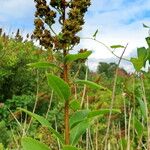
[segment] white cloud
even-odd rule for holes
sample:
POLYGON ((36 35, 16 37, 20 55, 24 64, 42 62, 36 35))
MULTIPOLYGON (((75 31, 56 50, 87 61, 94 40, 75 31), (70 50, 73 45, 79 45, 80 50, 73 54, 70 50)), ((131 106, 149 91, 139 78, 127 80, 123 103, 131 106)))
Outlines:
MULTIPOLYGON (((82 37, 91 37, 92 35, 95 31, 97 28, 100 31, 97 37, 98 40, 105 43, 107 46, 118 44, 124 45, 129 44, 125 54, 124 57, 128 57, 129 60, 130 58, 130 53, 136 53, 136 47, 147 46, 144 38, 148 35, 148 31, 142 27, 142 23, 150 24, 150 16, 148 16, 144 17, 145 10, 146 11, 150 11, 149 7, 150 3, 150 1, 148 0, 144 1, 140 0, 135 0, 133 3, 131 0, 129 4, 127 4, 127 0, 104 0, 106 1, 93 0, 93 6, 91 6, 89 10, 89 14, 86 15, 86 24, 85 24, 83 32, 81 34, 82 37)), ((107 62, 107 59, 113 57, 111 53, 107 51, 107 49, 103 46, 99 44, 92 41, 87 40, 83 40, 85 41, 82 41, 82 46, 84 46, 90 49, 94 50, 93 56, 92 54, 91 59, 95 58, 95 62, 94 63, 92 59, 91 61, 91 66, 96 66, 98 61, 104 61, 105 58, 107 62)), ((125 64, 128 66, 124 67, 130 69, 128 70, 133 70, 132 65, 130 64, 125 64)), ((120 56, 122 52, 122 50, 116 50, 116 55, 120 56)), ((124 66, 125 62, 121 65, 124 66)))
POLYGON ((16 18, 16 19, 25 17, 26 15, 30 15, 28 14, 33 15, 31 14, 29 13, 32 12, 33 8, 34 10, 34 1, 32 0, 0 0, 0 5, 1 7, 0 12, 0 16, 3 15, 5 15, 5 17, 11 17, 16 18))
POLYGON ((16 31, 18 28, 23 32, 21 33, 31 32, 33 27, 33 23, 35 7, 34 0, 0 0, 0 7, 1 5, 0 14, 0 18, 4 18, 2 19, 0 19, 0 25, 7 34, 11 34, 11 33, 16 31))
MULTIPOLYGON (((147 30, 142 27, 142 23, 150 24, 150 16, 147 15, 150 14, 150 1, 148 0, 142 1, 144 0, 91 0, 92 5, 90 7, 88 12, 85 17, 86 22, 84 26, 83 31, 80 33, 81 37, 91 37, 94 32, 99 28, 99 33, 97 39, 103 42, 108 46, 116 44, 126 45, 128 42, 129 44, 124 57, 128 57, 129 59, 131 53, 136 53, 136 48, 142 46, 146 46, 145 37, 148 35, 147 30), (147 10, 148 14, 145 14, 147 10)), ((34 30, 29 28, 27 30, 25 24, 33 24, 33 22, 35 7, 34 0, 0 0, 0 7, 1 5, 0 14, 0 26, 11 27, 12 25, 12 19, 16 24, 17 27, 18 20, 26 19, 22 22, 25 32, 34 30)), ((88 48, 93 50, 93 54, 90 58, 89 63, 92 69, 96 67, 98 62, 113 58, 115 59, 109 51, 103 46, 93 41, 87 40, 81 40, 81 43, 79 47, 83 47, 88 48)), ((117 55, 121 55, 122 50, 117 50, 117 55)), ((131 68, 131 65, 123 63, 125 65, 127 65, 126 68, 131 68)))

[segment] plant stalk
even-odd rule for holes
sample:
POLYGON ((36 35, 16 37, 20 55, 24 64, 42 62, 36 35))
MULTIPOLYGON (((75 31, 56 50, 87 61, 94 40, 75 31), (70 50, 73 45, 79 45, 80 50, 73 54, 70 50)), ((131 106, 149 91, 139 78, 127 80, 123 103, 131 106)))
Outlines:
MULTIPOLYGON (((65 144, 68 145, 70 144, 70 135, 69 120, 69 101, 65 101, 64 116, 65 132, 65 144)), ((68 66, 66 62, 64 62, 63 67, 63 80, 68 83, 69 83, 68 78, 68 66)), ((64 0, 61 1, 63 8, 62 17, 63 21, 63 25, 64 25, 66 18, 66 1, 64 0)), ((68 53, 67 49, 66 51, 66 46, 64 43, 63 51, 63 55, 64 59, 65 57, 68 53)))
MULTIPOLYGON (((68 145, 69 145, 70 141, 70 135, 69 120, 69 101, 65 101, 64 116, 65 130, 65 144, 68 145)), ((68 65, 64 62, 63 74, 63 78, 65 82, 69 83, 68 78, 68 65)), ((67 52, 65 49, 64 52, 64 58, 67 54, 67 52)))

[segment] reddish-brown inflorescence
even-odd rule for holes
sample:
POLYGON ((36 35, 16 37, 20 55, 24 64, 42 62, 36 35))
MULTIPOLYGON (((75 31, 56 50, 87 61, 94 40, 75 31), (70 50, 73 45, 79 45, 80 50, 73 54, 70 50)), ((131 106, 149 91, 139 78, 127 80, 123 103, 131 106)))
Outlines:
POLYGON ((49 48, 53 48, 53 50, 59 50, 63 49, 64 45, 68 45, 71 47, 79 43, 80 39, 77 35, 78 32, 82 30, 82 26, 84 23, 84 15, 87 10, 88 6, 90 6, 90 0, 71 0, 73 1, 63 3, 63 1, 61 0, 52 0, 50 1, 50 5, 47 4, 46 0, 35 0, 36 4, 36 10, 35 17, 36 17, 34 22, 35 24, 34 37, 40 41, 40 44, 46 48, 51 47, 49 48), (52 27, 53 24, 55 24, 56 17, 57 15, 58 22, 62 25, 61 32, 57 34, 53 34, 52 27), (63 18, 64 8, 68 10, 68 14, 64 21, 63 18), (49 31, 48 33, 46 29, 50 30, 49 31))

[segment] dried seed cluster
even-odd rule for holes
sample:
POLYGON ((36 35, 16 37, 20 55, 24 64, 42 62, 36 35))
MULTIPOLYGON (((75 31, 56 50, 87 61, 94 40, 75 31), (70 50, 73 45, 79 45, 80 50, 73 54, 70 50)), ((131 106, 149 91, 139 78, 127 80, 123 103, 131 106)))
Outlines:
POLYGON ((63 39, 65 43, 70 43, 68 44, 74 45, 79 43, 80 39, 76 34, 81 30, 82 30, 82 26, 84 23, 84 15, 87 10, 87 9, 90 4, 90 0, 73 0, 68 7, 70 8, 70 10, 68 14, 68 19, 65 20, 64 25, 62 29, 63 37, 63 39))
POLYGON ((77 35, 77 34, 81 29, 82 31, 82 26, 84 23, 84 15, 90 5, 90 0, 71 0, 67 2, 63 0, 51 0, 49 6, 46 1, 47 0, 35 0, 36 4, 36 9, 35 18, 34 25, 35 23, 34 37, 40 41, 40 44, 46 48, 52 48, 55 50, 59 50, 64 48, 64 45, 67 46, 69 45, 71 47, 79 43, 80 39, 77 35), (50 29, 52 29, 52 25, 55 24, 56 16, 57 13, 58 15, 57 19, 62 26, 62 28, 61 32, 57 35, 50 29), (65 10, 69 12, 68 13, 67 16, 65 10), (49 29, 46 28, 49 27, 49 29))

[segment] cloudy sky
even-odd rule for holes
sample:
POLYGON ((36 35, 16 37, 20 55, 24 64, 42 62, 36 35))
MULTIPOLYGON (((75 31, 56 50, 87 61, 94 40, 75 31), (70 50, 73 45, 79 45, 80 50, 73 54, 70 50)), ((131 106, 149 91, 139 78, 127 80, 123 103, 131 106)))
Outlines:
MULTIPOLYGON (((143 23, 150 25, 150 0, 95 0, 91 0, 92 4, 89 9, 85 17, 86 22, 83 30, 79 35, 84 38, 87 37, 92 37, 93 33, 98 29, 99 31, 96 39, 102 42, 109 46, 118 44, 125 45, 128 43, 129 45, 125 53, 124 57, 129 59, 131 57, 136 55, 136 48, 142 46, 146 46, 145 37, 148 36, 148 30, 142 27, 143 23)), ((0 14, 0 26, 4 29, 9 33, 16 31, 19 27, 23 33, 27 32, 32 33, 34 26, 33 24, 35 7, 34 6, 34 0, 0 0, 0 7, 1 5, 0 14)), ((81 42, 80 47, 85 47, 94 51, 89 60, 89 64, 94 71, 99 61, 118 61, 105 47, 98 43, 94 41, 82 39, 81 42)), ((124 61, 120 64, 129 71, 133 69, 131 64, 124 61)), ((119 49, 115 51, 118 56, 121 55, 122 49, 119 49)))

